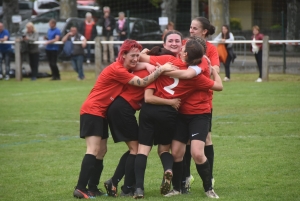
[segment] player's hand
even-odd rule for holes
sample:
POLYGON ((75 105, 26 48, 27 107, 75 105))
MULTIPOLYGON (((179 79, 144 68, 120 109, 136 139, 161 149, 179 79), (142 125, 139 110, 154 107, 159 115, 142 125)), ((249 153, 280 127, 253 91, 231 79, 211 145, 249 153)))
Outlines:
POLYGON ((164 65, 162 65, 158 63, 157 62, 157 66, 158 66, 163 69, 164 72, 176 70, 178 69, 178 67, 173 65, 171 62, 169 62, 165 63, 164 65))
POLYGON ((181 103, 181 99, 177 98, 169 100, 171 101, 171 106, 177 110, 177 112, 179 108, 181 103))
POLYGON ((143 54, 147 54, 150 50, 146 48, 145 48, 139 53, 143 54))
POLYGON ((151 74, 151 73, 155 71, 157 67, 148 63, 145 63, 146 67, 145 65, 147 71, 151 74))

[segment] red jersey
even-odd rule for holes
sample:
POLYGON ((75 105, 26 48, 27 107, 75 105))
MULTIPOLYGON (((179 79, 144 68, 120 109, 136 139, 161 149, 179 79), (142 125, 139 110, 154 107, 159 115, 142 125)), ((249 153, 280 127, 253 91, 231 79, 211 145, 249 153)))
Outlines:
MULTIPOLYGON (((208 42, 206 42, 207 48, 206 54, 208 58, 209 58, 211 62, 211 66, 215 66, 215 65, 220 67, 220 64, 218 52, 216 46, 215 46, 212 44, 208 42)), ((212 109, 212 107, 213 92, 211 89, 210 91, 210 96, 211 100, 210 103, 212 109)))
MULTIPOLYGON (((211 93, 207 90, 197 90, 192 93, 181 105, 179 109, 179 112, 183 114, 200 114, 209 113, 211 112, 211 108, 210 104, 211 100, 211 93)), ((207 59, 203 56, 201 64, 199 66, 202 70, 201 74, 202 74, 208 79, 210 79, 210 75, 209 66, 207 59)))
MULTIPOLYGON (((198 90, 208 90, 214 85, 214 81, 206 77, 202 74, 201 74, 191 79, 185 80, 179 80, 178 78, 174 78, 162 75, 157 79, 155 83, 153 83, 149 86, 147 88, 155 89, 154 95, 163 98, 167 99, 180 98, 184 101, 193 91, 198 90)), ((153 66, 157 63, 164 64, 169 62, 183 70, 187 69, 186 62, 185 64, 182 60, 169 55, 165 55, 163 56, 150 56, 150 62, 153 66)))
POLYGON ((106 111, 108 107, 118 95, 122 92, 124 85, 128 83, 134 76, 133 74, 128 72, 128 71, 122 64, 118 62, 114 62, 103 70, 101 74, 99 75, 97 80, 95 84, 87 98, 81 107, 80 114, 90 114, 98 116, 105 118, 106 114, 106 111))
MULTIPOLYGON (((146 90, 142 87, 139 87, 128 84, 126 85, 125 86, 123 92, 119 95, 122 97, 136 110, 139 110, 141 107, 144 97, 144 90, 146 90)), ((142 70, 138 71, 134 71, 133 74, 139 77, 143 78, 149 75, 149 72, 146 70, 142 70)))

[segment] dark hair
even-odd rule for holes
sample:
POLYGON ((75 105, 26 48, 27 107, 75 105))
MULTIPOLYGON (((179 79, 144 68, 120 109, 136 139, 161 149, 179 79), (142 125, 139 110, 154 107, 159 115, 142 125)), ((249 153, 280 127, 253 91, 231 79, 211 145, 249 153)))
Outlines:
POLYGON ((201 61, 201 57, 202 58, 204 54, 203 53, 203 48, 201 44, 195 39, 191 38, 186 42, 185 49, 186 54, 187 52, 187 57, 185 61, 188 66, 194 65, 198 65, 201 61))
POLYGON ((202 27, 202 28, 207 30, 207 32, 205 36, 207 37, 209 35, 213 35, 215 32, 215 28, 214 26, 210 24, 210 22, 207 18, 203 17, 197 17, 193 19, 196 20, 201 23, 202 27))
POLYGON ((175 57, 176 57, 176 54, 173 52, 164 48, 162 48, 158 46, 154 46, 147 54, 148 55, 158 56, 165 55, 171 55, 175 57))
POLYGON ((181 33, 175 30, 170 30, 172 31, 169 31, 165 34, 163 38, 163 42, 166 43, 166 40, 168 36, 172 34, 176 34, 180 36, 182 42, 183 37, 181 33))
POLYGON ((188 38, 191 39, 192 39, 197 41, 203 48, 203 54, 206 54, 207 47, 206 42, 206 40, 202 38, 196 36, 192 36, 188 38))
POLYGON ((124 62, 123 54, 127 54, 131 49, 136 48, 140 50, 140 51, 142 50, 142 46, 138 43, 137 42, 137 41, 129 39, 126 39, 123 43, 121 47, 120 48, 117 60, 118 61, 123 64, 124 62))
POLYGON ((227 30, 227 34, 226 32, 225 37, 223 31, 222 32, 222 39, 229 39, 230 37, 229 32, 230 34, 230 29, 228 25, 223 25, 223 28, 224 26, 227 30))

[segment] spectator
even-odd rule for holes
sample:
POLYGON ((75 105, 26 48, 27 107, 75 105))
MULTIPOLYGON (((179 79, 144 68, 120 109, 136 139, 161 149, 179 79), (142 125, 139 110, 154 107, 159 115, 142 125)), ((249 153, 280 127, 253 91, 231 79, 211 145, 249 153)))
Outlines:
MULTIPOLYGON (((226 43, 225 45, 227 53, 227 57, 225 63, 224 62, 225 70, 225 79, 224 77, 223 81, 230 81, 230 63, 233 62, 236 57, 235 53, 234 52, 232 47, 232 43, 226 43)), ((220 43, 224 43, 230 41, 234 41, 234 37, 232 33, 231 33, 228 25, 223 25, 222 28, 222 32, 213 40, 215 41, 219 41, 220 43)))
POLYGON ((162 37, 163 40, 164 38, 166 33, 169 31, 175 30, 174 27, 174 23, 170 21, 170 23, 169 21, 167 27, 164 31, 162 37))
MULTIPOLYGON (((80 33, 84 36, 87 41, 94 41, 94 40, 97 35, 97 31, 95 23, 90 12, 87 12, 85 17, 85 21, 82 24, 80 28, 80 33)), ((86 46, 87 52, 86 59, 86 63, 90 63, 90 59, 92 44, 87 44, 86 46)))
MULTIPOLYGON (((106 6, 103 9, 104 15, 101 21, 101 26, 103 27, 101 40, 104 41, 113 41, 113 30, 115 29, 115 25, 116 23, 114 18, 111 14, 110 16, 110 8, 106 6)), ((109 56, 111 64, 113 61, 114 63, 114 53, 113 44, 103 44, 103 61, 104 63, 108 63, 108 48, 109 50, 109 56)))
POLYGON ((71 58, 72 66, 74 70, 78 73, 78 79, 79 81, 84 79, 83 66, 84 53, 84 49, 86 46, 86 38, 82 35, 78 33, 77 27, 73 26, 72 26, 69 33, 65 35, 62 39, 62 40, 64 43, 68 40, 72 41, 82 41, 82 44, 74 44, 72 53, 71 58))
POLYGON ((61 80, 59 70, 57 64, 57 59, 59 47, 59 45, 53 43, 60 40, 61 32, 57 27, 56 29, 56 21, 53 19, 52 18, 49 22, 50 29, 48 30, 47 35, 46 37, 45 35, 45 40, 47 40, 45 44, 47 45, 46 47, 46 51, 47 57, 52 74, 52 79, 50 80, 61 80))
POLYGON ((118 34, 118 40, 123 41, 127 39, 127 29, 128 31, 127 23, 125 17, 125 13, 123 12, 119 12, 119 18, 116 25, 116 30, 118 34))
POLYGON ((255 43, 256 40, 263 40, 264 35, 260 33, 260 30, 258 26, 256 25, 252 28, 253 32, 252 41, 253 39, 252 46, 252 51, 254 55, 258 66, 259 72, 259 78, 255 81, 258 82, 262 82, 262 43, 255 43))
MULTIPOLYGON (((3 78, 2 63, 3 59, 5 62, 5 80, 9 80, 10 78, 9 74, 10 68, 10 54, 12 51, 11 44, 0 44, 0 80, 4 79, 3 78)), ((9 32, 8 30, 4 28, 4 26, 2 22, 0 22, 0 42, 8 41, 10 36, 9 32)))
POLYGON ((27 45, 26 44, 27 49, 26 53, 28 53, 29 63, 31 70, 31 80, 33 81, 37 79, 38 68, 39 58, 39 51, 38 44, 33 44, 34 41, 38 41, 39 37, 39 35, 34 26, 32 22, 28 22, 26 25, 26 31, 24 37, 23 35, 23 40, 27 45))

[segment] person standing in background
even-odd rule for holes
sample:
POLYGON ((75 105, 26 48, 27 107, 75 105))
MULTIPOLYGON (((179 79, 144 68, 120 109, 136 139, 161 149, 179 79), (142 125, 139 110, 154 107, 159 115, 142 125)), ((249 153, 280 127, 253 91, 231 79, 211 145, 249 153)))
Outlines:
MULTIPOLYGON (((94 41, 94 40, 97 35, 97 31, 95 23, 90 12, 87 12, 85 17, 85 21, 82 24, 80 28, 80 33, 84 36, 87 41, 94 41)), ((87 44, 86 46, 87 52, 86 59, 86 63, 90 63, 91 52, 92 44, 87 44)))
MULTIPOLYGON (((224 77, 223 81, 230 81, 230 63, 233 62, 236 57, 236 56, 233 50, 232 45, 234 44, 230 43, 226 43, 225 45, 227 52, 227 56, 226 60, 224 64, 225 68, 225 79, 224 77)), ((234 37, 232 33, 231 33, 228 25, 223 25, 222 28, 222 32, 213 40, 218 42, 223 43, 230 41, 234 41, 234 37)))
POLYGON ((255 81, 258 82, 262 82, 262 43, 255 43, 256 40, 263 40, 264 35, 260 33, 260 29, 256 24, 252 29, 253 33, 252 40, 253 40, 252 45, 252 51, 255 57, 259 71, 259 78, 255 81))
MULTIPOLYGON (((9 74, 10 68, 10 54, 12 51, 11 44, 0 44, 0 80, 4 79, 3 78, 2 63, 3 60, 5 60, 5 80, 9 80, 10 78, 9 74)), ((4 28, 4 26, 2 22, 0 22, 0 43, 4 42, 9 40, 10 35, 8 30, 4 28)))
POLYGON ((62 38, 62 42, 65 43, 67 40, 71 40, 72 42, 77 41, 82 41, 82 44, 75 44, 73 45, 73 49, 71 57, 71 61, 73 69, 78 73, 78 81, 83 80, 85 77, 83 71, 83 65, 84 53, 84 49, 86 46, 86 40, 84 36, 78 33, 77 27, 73 26, 70 28, 70 32, 67 34, 62 38))
POLYGON ((39 39, 39 35, 34 26, 32 22, 28 22, 26 25, 26 32, 24 36, 23 37, 23 41, 28 44, 27 49, 28 49, 28 53, 29 63, 31 70, 31 80, 33 81, 37 79, 38 70, 39 58, 39 51, 38 44, 33 44, 34 41, 38 41, 39 39))
MULTIPOLYGON (((103 9, 104 15, 101 21, 101 26, 103 27, 101 41, 112 41, 114 40, 113 35, 113 31, 115 28, 116 23, 114 18, 110 13, 110 8, 106 6, 103 9)), ((113 44, 103 44, 103 61, 104 63, 108 63, 108 50, 109 52, 110 63, 114 62, 114 53, 113 44)))
POLYGON ((117 38, 121 41, 123 41, 127 39, 127 28, 128 30, 127 23, 125 17, 125 13, 123 12, 119 12, 119 18, 116 25, 116 30, 118 34, 119 38, 117 38))
POLYGON ((55 42, 60 40, 61 32, 56 26, 56 20, 52 19, 49 22, 50 29, 48 30, 47 35, 46 37, 45 35, 45 40, 48 40, 45 42, 46 46, 46 51, 47 57, 52 74, 52 79, 50 80, 61 80, 59 70, 57 64, 57 59, 59 47, 59 45, 53 44, 55 42))

